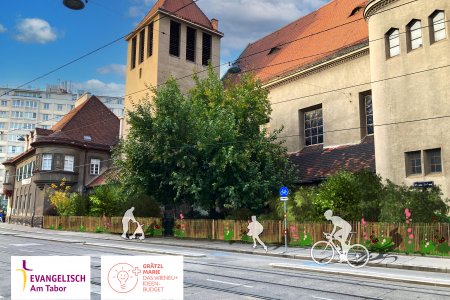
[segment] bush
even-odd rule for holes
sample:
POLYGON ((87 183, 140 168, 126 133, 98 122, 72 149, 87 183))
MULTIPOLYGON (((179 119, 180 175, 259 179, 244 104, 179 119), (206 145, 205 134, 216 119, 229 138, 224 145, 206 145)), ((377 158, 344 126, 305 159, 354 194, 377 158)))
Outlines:
POLYGON ((120 216, 125 212, 124 207, 125 202, 121 193, 121 189, 120 185, 116 184, 107 184, 100 186, 96 187, 93 192, 89 197, 90 207, 91 207, 90 214, 94 216, 101 216, 104 214, 108 216, 120 216))

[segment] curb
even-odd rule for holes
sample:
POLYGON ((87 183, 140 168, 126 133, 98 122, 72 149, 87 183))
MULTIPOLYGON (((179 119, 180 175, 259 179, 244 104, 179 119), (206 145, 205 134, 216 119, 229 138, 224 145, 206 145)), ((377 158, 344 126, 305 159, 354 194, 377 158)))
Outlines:
POLYGON ((450 282, 438 282, 426 281, 427 278, 412 278, 402 277, 404 278, 383 274, 372 274, 359 272, 345 271, 326 269, 325 268, 321 269, 311 267, 295 265, 281 264, 271 263, 270 265, 272 268, 283 269, 298 271, 302 270, 307 271, 321 273, 335 274, 344 276, 348 276, 361 277, 371 279, 381 279, 405 283, 419 284, 424 285, 439 287, 443 287, 447 288, 450 287, 450 282))

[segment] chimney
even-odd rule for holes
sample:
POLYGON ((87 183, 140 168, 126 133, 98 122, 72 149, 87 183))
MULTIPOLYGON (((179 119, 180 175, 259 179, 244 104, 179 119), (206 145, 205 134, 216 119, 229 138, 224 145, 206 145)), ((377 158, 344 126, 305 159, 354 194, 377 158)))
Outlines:
POLYGON ((218 31, 218 23, 219 21, 217 19, 213 18, 212 20, 211 18, 211 23, 214 30, 218 31))

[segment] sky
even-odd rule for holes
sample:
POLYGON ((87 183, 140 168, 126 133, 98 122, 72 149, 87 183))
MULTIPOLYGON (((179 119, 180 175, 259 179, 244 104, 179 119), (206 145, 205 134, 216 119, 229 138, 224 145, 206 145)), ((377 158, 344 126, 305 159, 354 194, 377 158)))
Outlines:
MULTIPOLYGON (((42 76, 42 78, 25 85, 25 88, 45 88, 47 84, 54 84, 65 81, 70 82, 72 89, 86 90, 98 95, 123 96, 125 88, 125 69, 127 44, 122 37, 133 30, 157 0, 89 0, 84 9, 79 11, 70 10, 62 4, 63 0, 14 0, 0 2, 0 87, 15 88, 42 76), (49 72, 58 68, 57 72, 44 76, 49 72), (80 59, 69 65, 63 66, 76 59, 80 59), (101 47, 94 54, 87 54, 101 47)), ((225 35, 221 42, 221 63, 234 62, 247 45, 312 11, 325 4, 327 0, 199 0, 197 4, 210 19, 215 18, 219 20, 219 28, 225 35)), ((222 67, 221 73, 226 72, 226 67, 222 67)))

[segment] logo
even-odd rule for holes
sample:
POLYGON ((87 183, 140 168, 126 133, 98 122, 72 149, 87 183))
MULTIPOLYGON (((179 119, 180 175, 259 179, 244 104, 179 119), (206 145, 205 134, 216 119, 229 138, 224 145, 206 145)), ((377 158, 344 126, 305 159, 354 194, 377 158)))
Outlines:
POLYGON ((16 271, 22 272, 23 278, 23 288, 22 290, 24 291, 26 287, 27 279, 27 272, 25 271, 33 271, 32 269, 28 269, 26 265, 26 260, 22 260, 22 269, 16 269, 16 271))
POLYGON ((119 263, 110 268, 108 275, 108 283, 111 288, 115 291, 119 293, 127 293, 133 290, 136 286, 138 282, 138 276, 142 271, 137 267, 135 267, 127 263, 119 263))

